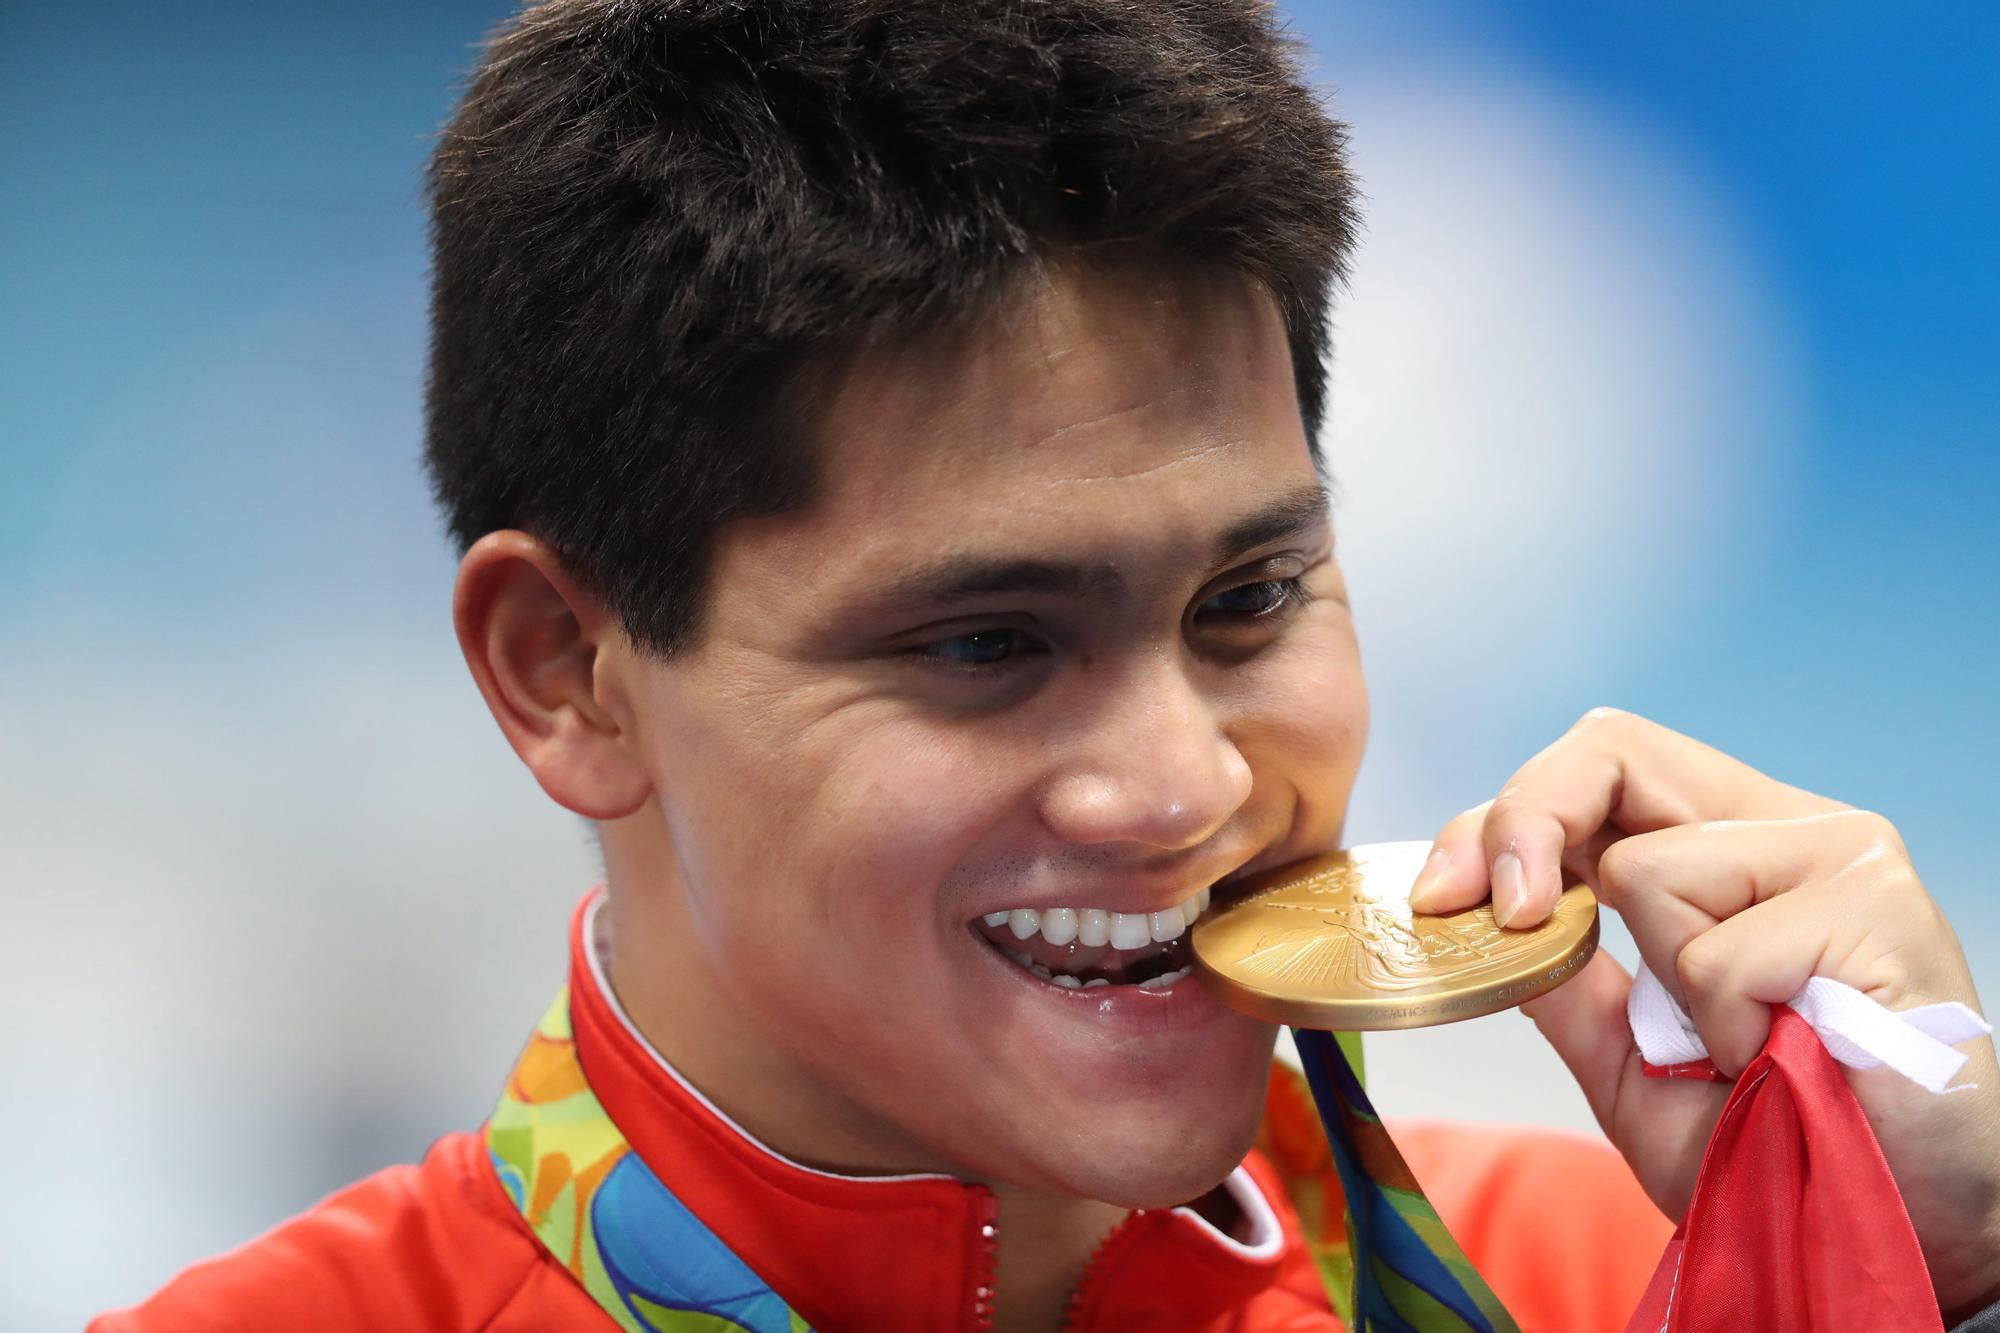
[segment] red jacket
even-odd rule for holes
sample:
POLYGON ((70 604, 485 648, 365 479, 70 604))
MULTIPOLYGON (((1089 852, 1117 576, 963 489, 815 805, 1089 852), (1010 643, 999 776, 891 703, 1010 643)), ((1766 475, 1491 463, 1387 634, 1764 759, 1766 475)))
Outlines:
MULTIPOLYGON (((977 1327, 992 1263, 994 1208, 988 1190, 942 1177, 864 1178, 832 1175, 785 1160, 727 1120, 656 1055, 623 1015, 584 944, 588 899, 573 929, 567 1028, 534 1040, 510 1084, 510 1097, 528 1080, 585 1083, 629 1150, 804 1323, 821 1330, 952 1330, 977 1327)), ((419 1166, 394 1166, 353 1185, 240 1249, 187 1270, 141 1306, 99 1317, 90 1333, 152 1333, 159 1330, 456 1330, 492 1332, 642 1328, 624 1309, 614 1317, 585 1281, 595 1257, 553 1251, 524 1213, 557 1205, 546 1188, 518 1204, 483 1133, 451 1133, 437 1142, 419 1166)), ((1672 1229, 1603 1142, 1563 1132, 1404 1123, 1393 1138, 1462 1249, 1525 1330, 1621 1330, 1672 1229)), ((1289 1074, 1275 1073, 1265 1135, 1229 1184, 1248 1223, 1242 1236, 1226 1236, 1190 1208, 1140 1211, 1115 1230, 1092 1259, 1069 1319, 1074 1329, 1338 1332, 1294 1204, 1301 1185, 1328 1173, 1323 1140, 1285 1126, 1278 1103, 1299 1093, 1289 1074)), ((724 1327, 669 1313, 655 1316, 663 1329, 724 1327)), ((676 1252, 646 1255, 646 1264, 672 1268, 676 1252)))

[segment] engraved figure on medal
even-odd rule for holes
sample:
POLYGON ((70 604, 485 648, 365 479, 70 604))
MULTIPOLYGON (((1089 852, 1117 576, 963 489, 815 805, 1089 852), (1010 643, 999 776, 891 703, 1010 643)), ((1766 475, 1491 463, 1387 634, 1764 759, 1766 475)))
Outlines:
POLYGON ((1314 1012, 1368 1026, 1410 1026, 1468 1016, 1517 1003, 1575 972, 1595 948, 1595 901, 1586 888, 1564 893, 1551 917, 1531 930, 1511 931, 1498 926, 1487 903, 1446 916, 1417 915, 1406 901, 1428 844, 1409 842, 1357 847, 1272 873, 1277 881, 1230 906, 1219 920, 1196 927, 1195 954, 1209 975, 1231 978, 1254 1011, 1295 1022, 1314 1012))

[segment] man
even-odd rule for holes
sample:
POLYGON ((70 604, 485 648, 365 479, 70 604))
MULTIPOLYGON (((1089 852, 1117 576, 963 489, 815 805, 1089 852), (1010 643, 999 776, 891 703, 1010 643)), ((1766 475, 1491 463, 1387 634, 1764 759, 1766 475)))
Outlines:
MULTIPOLYGON (((1356 226, 1342 144, 1256 0, 576 0, 528 9, 498 36, 436 154, 429 464, 462 557, 453 614, 473 677, 509 741, 552 799, 595 823, 607 880, 576 912, 571 983, 529 1044, 489 1125, 355 1187, 99 1328, 1338 1329, 1343 1292, 1321 1269, 1340 1219, 1271 1066, 1274 1029, 1223 1008, 1187 973, 1186 926, 1243 875, 1336 846, 1367 731, 1366 694, 1315 442, 1324 407, 1325 308, 1356 226)), ((1781 784, 1643 719, 1594 711, 1483 806, 1447 824, 1418 893, 1429 909, 1492 898, 1505 925, 1540 921, 1567 866, 1625 915, 1654 971, 1676 983, 1724 1073, 1751 1060, 1777 1003, 1815 973, 1850 982, 1891 1006, 1975 996, 1958 947, 1883 820, 1781 784)), ((1497 1142, 1442 1128, 1403 1136, 1411 1165, 1473 1261, 1526 1328, 1619 1328, 1670 1229, 1686 1198, 1724 1088, 1636 1079, 1622 970, 1605 956, 1535 1009, 1622 1154, 1537 1134, 1497 1142)), ((1941 1310, 1956 1321, 2000 1298, 1996 1069, 1984 1043, 1967 1074, 1981 1090, 1936 1100, 1857 1078, 1924 1245, 1941 1310)))

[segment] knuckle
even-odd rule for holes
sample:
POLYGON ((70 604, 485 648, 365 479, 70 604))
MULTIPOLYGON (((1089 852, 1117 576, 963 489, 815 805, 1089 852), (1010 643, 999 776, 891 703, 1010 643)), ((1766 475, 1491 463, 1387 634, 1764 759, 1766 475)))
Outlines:
POLYGON ((1917 973, 1908 954, 1902 951, 1894 951, 1874 960, 1868 978, 1869 989, 1879 995, 1898 997, 1909 996, 1918 992, 1917 973))
POLYGON ((1626 900, 1645 879, 1647 857, 1644 850, 1634 845, 1635 839, 1625 839, 1614 843, 1601 854, 1596 868, 1603 894, 1608 900, 1619 901, 1626 900))
POLYGON ((1899 830, 1891 820, 1877 812, 1865 811, 1870 841, 1872 845, 1901 859, 1907 859, 1907 846, 1899 830))
POLYGON ((1894 822, 1878 812, 1860 808, 1851 807, 1822 816, 1849 829, 1860 845, 1856 862, 1889 858, 1907 863, 1907 847, 1894 822))
POLYGON ((1726 955, 1711 941, 1711 935, 1697 935, 1682 946, 1675 960, 1676 974, 1685 992, 1690 995, 1708 995, 1713 993, 1720 984, 1726 969, 1726 955))
POLYGON ((1576 731, 1600 729, 1626 725, 1633 719, 1634 715, 1627 711, 1610 705, 1600 705, 1591 708, 1584 712, 1572 729, 1576 731))

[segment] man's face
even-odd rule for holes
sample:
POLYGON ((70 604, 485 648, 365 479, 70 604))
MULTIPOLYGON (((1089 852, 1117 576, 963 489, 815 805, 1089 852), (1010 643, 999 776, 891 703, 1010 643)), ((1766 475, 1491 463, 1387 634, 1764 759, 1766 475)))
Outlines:
POLYGON ((1214 1186, 1246 1151, 1261 1109, 1275 1029, 1221 1007, 1184 967, 1186 905, 1232 872, 1279 863, 1335 846, 1365 739, 1367 707, 1354 630, 1296 403, 1288 345, 1273 301, 1235 280, 1099 270, 1055 273, 973 339, 863 358, 842 379, 823 420, 824 482, 809 509, 729 524, 716 549, 703 639, 682 657, 644 665, 632 708, 678 878, 671 939, 638 955, 672 962, 667 992, 701 993, 706 1070, 710 1093, 779 1145, 839 1141, 827 1165, 897 1171, 931 1169, 1138 1207, 1178 1203, 1214 1186))

